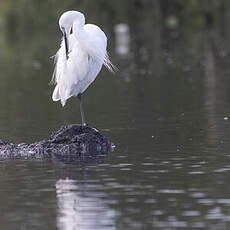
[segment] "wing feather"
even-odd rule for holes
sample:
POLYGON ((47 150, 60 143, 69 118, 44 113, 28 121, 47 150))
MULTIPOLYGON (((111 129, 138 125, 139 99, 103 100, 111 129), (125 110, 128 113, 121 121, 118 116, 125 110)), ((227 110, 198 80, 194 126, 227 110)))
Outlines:
POLYGON ((107 38, 105 34, 97 25, 91 24, 86 24, 84 27, 84 29, 88 36, 87 37, 87 41, 85 41, 85 47, 89 54, 93 57, 99 62, 103 63, 108 70, 112 72, 113 72, 117 69, 116 68, 112 63, 110 60, 109 56, 106 49, 107 49, 107 38))

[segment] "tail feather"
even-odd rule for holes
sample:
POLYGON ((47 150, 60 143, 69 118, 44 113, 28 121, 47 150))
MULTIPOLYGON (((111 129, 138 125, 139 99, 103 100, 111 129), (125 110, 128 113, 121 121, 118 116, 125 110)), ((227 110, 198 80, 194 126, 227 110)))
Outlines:
POLYGON ((118 69, 115 65, 114 66, 110 60, 108 53, 107 52, 104 58, 103 63, 108 70, 113 73, 116 73, 114 72, 118 71, 118 69))

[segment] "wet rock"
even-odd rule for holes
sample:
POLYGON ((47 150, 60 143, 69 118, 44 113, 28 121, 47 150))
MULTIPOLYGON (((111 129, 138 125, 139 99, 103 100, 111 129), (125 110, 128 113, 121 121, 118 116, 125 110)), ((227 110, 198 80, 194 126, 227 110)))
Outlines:
POLYGON ((57 131, 52 133, 49 139, 47 139, 31 144, 27 144, 23 143, 19 144, 6 143, 6 142, 0 140, 0 159, 56 159, 61 161, 68 162, 76 161, 88 158, 91 158, 108 153, 113 150, 113 144, 105 137, 101 134, 95 129, 88 126, 84 126, 73 124, 74 125, 63 126, 57 131))

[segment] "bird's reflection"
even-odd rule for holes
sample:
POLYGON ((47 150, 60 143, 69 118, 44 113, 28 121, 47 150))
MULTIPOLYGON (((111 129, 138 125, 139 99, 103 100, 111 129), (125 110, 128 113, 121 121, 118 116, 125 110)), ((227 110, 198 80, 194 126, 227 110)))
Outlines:
POLYGON ((58 206, 57 225, 58 229, 63 230, 69 230, 100 229, 115 229, 114 224, 115 211, 107 206, 103 200, 104 196, 104 192, 98 192, 98 188, 95 184, 95 189, 93 189, 90 183, 90 188, 86 182, 84 182, 82 184, 78 184, 76 180, 67 178, 65 179, 59 179, 56 183, 56 193, 58 206))

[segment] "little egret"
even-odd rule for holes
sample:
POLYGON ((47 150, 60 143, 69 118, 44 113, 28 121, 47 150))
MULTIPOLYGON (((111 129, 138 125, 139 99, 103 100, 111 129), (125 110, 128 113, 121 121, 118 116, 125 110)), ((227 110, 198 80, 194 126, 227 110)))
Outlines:
POLYGON ((80 105, 80 110, 82 122, 82 125, 86 125, 82 102, 82 94, 95 79, 101 69, 103 64, 113 73, 114 67, 109 58, 106 50, 107 46, 107 38, 105 34, 98 26, 91 24, 85 24, 85 18, 83 14, 77 11, 67 11, 60 16, 59 23, 59 27, 63 34, 63 38, 59 49, 55 56, 55 67, 52 79, 52 83, 56 84, 52 97, 53 101, 61 101, 62 106, 64 106, 66 102, 70 97, 75 96, 79 99, 80 105))

